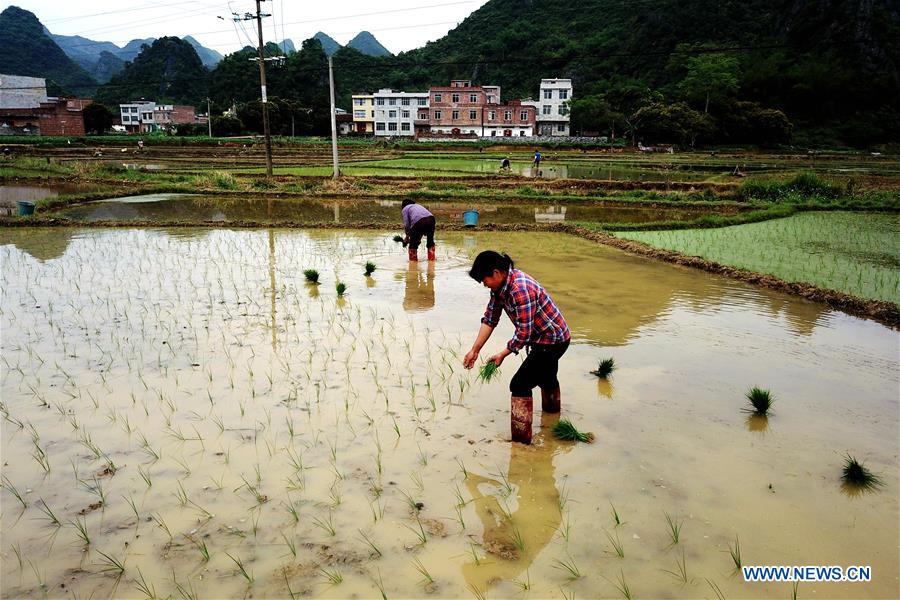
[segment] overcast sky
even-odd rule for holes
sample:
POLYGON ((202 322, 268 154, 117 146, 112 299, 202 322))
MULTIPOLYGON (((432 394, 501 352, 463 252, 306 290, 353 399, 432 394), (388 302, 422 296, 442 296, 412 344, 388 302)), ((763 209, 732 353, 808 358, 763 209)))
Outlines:
MULTIPOLYGON (((203 45, 226 54, 251 44, 256 45, 255 22, 233 23, 232 13, 256 12, 253 0, 216 1, 208 0, 132 0, 21 0, 1 6, 14 5, 34 13, 53 34, 79 35, 98 41, 110 41, 120 46, 135 38, 191 35, 203 45)), ((330 0, 269 0, 262 3, 263 12, 274 16, 263 20, 265 41, 291 39, 299 47, 300 43, 320 30, 344 45, 361 30, 368 30, 392 53, 414 49, 441 37, 487 0, 330 0)))

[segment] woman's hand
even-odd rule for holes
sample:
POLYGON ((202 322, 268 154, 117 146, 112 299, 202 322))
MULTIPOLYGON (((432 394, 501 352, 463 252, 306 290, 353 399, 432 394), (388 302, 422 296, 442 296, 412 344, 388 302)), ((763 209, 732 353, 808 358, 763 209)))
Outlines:
POLYGON ((509 354, 509 350, 504 350, 499 353, 492 356, 488 359, 488 362, 494 362, 498 368, 500 367, 503 361, 509 354))
POLYGON ((473 348, 466 354, 463 360, 463 365, 465 369, 471 369, 474 365, 479 355, 479 351, 473 348))

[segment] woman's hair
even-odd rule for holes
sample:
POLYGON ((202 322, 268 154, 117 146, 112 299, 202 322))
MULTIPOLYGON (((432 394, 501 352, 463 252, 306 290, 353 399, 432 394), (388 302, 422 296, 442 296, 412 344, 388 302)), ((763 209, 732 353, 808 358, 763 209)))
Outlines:
POLYGON ((409 205, 414 204, 415 204, 415 200, 407 198, 402 201, 401 209, 404 208, 409 205))
POLYGON ((491 276, 495 269, 504 273, 514 266, 512 259, 507 255, 496 252, 491 250, 487 250, 480 253, 475 259, 469 272, 469 276, 476 281, 481 282, 487 276, 491 276))

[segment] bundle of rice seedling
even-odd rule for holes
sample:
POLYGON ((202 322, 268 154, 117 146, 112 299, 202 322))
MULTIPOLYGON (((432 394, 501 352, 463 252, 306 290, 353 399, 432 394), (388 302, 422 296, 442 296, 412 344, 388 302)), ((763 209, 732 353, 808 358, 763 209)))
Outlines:
POLYGON ((745 396, 753 407, 753 410, 745 409, 749 412, 754 412, 760 415, 767 415, 771 407, 774 402, 774 398, 769 391, 758 387, 754 386, 745 396))
POLYGON ((483 382, 488 382, 499 373, 499 367, 492 361, 488 361, 481 366, 479 373, 479 379, 483 382))
POLYGON ((579 441, 587 443, 593 443, 595 437, 593 433, 585 432, 581 432, 568 420, 562 419, 553 426, 552 432, 557 439, 569 441, 579 441))
POLYGON ((872 473, 864 465, 848 454, 845 459, 845 463, 842 472, 842 478, 845 483, 860 488, 870 490, 880 487, 884 484, 880 477, 872 473))
POLYGON ((393 241, 397 243, 402 243, 404 239, 403 237, 399 235, 395 235, 393 238, 393 241))
POLYGON ((316 284, 318 283, 319 275, 318 271, 314 269, 308 269, 303 271, 304 276, 308 282, 316 284))
POLYGON ((607 358, 600 362, 597 370, 590 372, 600 378, 606 379, 613 371, 615 368, 614 358, 607 358))
POLYGON ((365 276, 371 276, 372 273, 376 270, 376 266, 373 262, 369 261, 365 263, 365 276))

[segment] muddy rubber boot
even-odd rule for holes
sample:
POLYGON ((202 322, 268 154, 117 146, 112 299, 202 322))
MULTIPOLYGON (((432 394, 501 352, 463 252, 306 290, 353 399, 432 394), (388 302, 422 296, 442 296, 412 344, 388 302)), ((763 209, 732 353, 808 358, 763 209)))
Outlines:
POLYGON ((554 388, 541 388, 542 400, 542 412, 547 413, 559 413, 561 408, 561 402, 560 389, 558 386, 554 388))
POLYGON ((435 248, 434 246, 427 249, 427 256, 428 256, 427 260, 430 261, 435 261, 436 259, 436 246, 435 248))
POLYGON ((417 249, 412 248, 408 248, 408 255, 409 261, 418 261, 418 256, 417 249))
POLYGON ((524 397, 511 396, 511 433, 512 441, 524 444, 531 444, 532 438, 533 406, 533 400, 532 396, 524 397))

